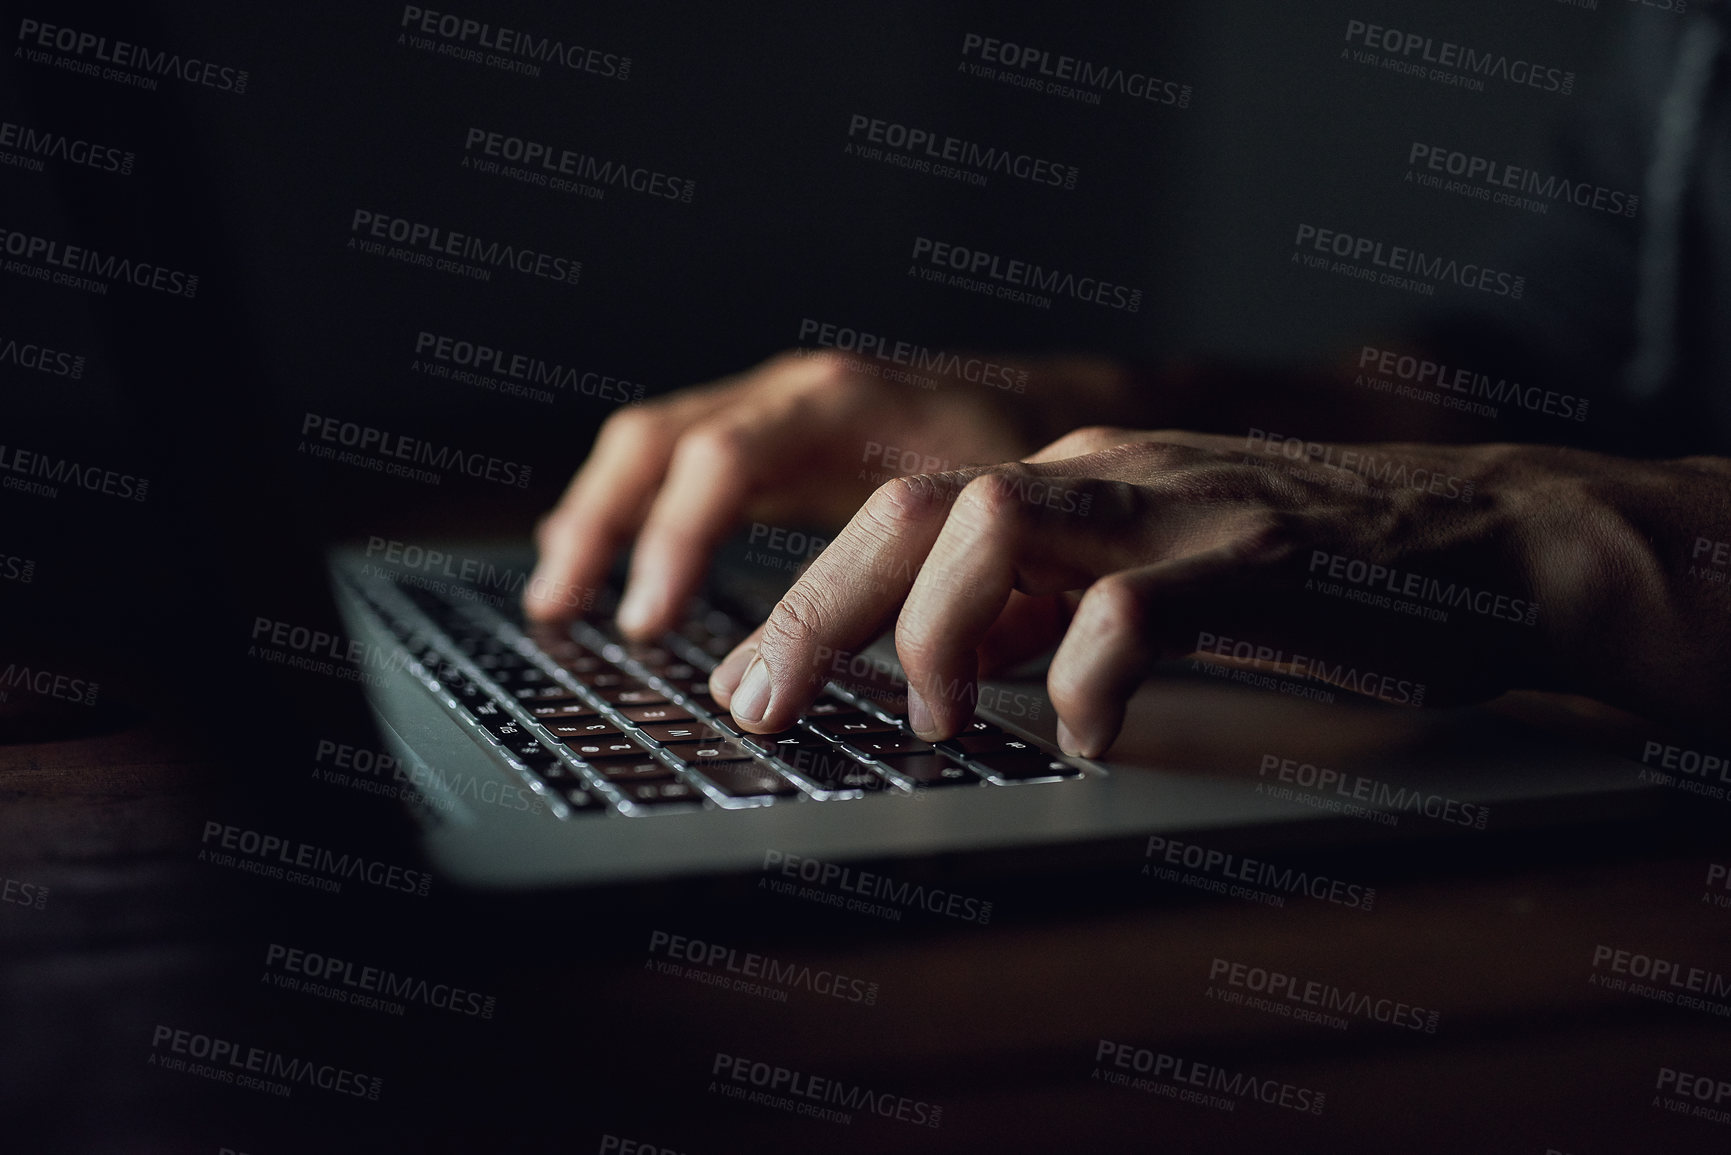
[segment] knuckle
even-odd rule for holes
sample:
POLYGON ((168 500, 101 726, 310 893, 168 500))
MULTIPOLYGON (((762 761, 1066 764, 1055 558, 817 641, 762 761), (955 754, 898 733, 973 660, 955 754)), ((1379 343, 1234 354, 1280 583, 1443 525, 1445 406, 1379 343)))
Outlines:
POLYGON ((807 580, 802 579, 789 589, 777 604, 764 624, 760 647, 776 650, 810 647, 823 637, 829 609, 807 580))
POLYGON ((639 406, 628 406, 615 409, 603 422, 598 437, 629 442, 639 442, 647 440, 658 433, 666 419, 655 404, 639 406))
POLYGON ((995 522, 1017 516, 1024 511, 1028 479, 1034 476, 1033 472, 1019 463, 997 467, 970 480, 963 487, 956 501, 958 514, 978 521, 995 522))
POLYGON ((862 513, 885 533, 893 536, 901 534, 909 527, 922 521, 948 504, 947 491, 937 479, 929 475, 914 474, 894 478, 878 487, 862 508, 862 513))
POLYGON ((688 431, 680 440, 676 450, 679 455, 705 462, 732 462, 740 460, 747 454, 751 435, 747 428, 732 422, 713 422, 700 425, 688 431))
POLYGON ((1121 575, 1109 575, 1098 580, 1085 592, 1077 611, 1077 618, 1097 637, 1108 638, 1143 637, 1148 625, 1148 611, 1144 599, 1131 581, 1121 575))

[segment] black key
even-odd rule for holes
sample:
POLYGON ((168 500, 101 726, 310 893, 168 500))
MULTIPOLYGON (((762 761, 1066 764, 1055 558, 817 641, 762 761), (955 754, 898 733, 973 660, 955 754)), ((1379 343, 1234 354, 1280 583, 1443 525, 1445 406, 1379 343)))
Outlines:
POLYGON ((731 717, 730 712, 722 708, 712 695, 705 692, 687 694, 687 705, 695 711, 701 711, 718 717, 727 718, 731 717))
POLYGON ((868 734, 847 738, 848 745, 875 761, 882 756, 932 753, 935 747, 915 737, 897 732, 868 734))
POLYGON ((503 650, 480 654, 473 659, 476 666, 488 672, 511 669, 517 669, 530 665, 527 659, 512 651, 503 650))
POLYGON ((646 753, 641 747, 621 737, 581 741, 573 740, 567 741, 567 750, 588 762, 594 762, 607 759, 632 758, 643 758, 646 753))
POLYGON ((897 725, 857 712, 827 717, 812 719, 813 727, 822 734, 837 739, 846 739, 858 735, 897 732, 897 725))
POLYGON ((886 789, 890 784, 877 772, 849 757, 833 746, 826 749, 805 748, 781 756, 783 762, 824 792, 860 791, 870 792, 886 789))
POLYGON ((487 671, 489 677, 497 684, 508 689, 545 685, 552 682, 551 675, 537 666, 526 664, 520 667, 497 669, 487 671))
POLYGON ((628 800, 640 805, 656 805, 676 803, 701 802, 704 798, 699 790, 686 781, 646 782, 620 786, 628 800))
POLYGON ((702 768, 703 776, 729 797, 787 796, 797 794, 799 789, 790 781, 770 768, 759 763, 732 762, 710 764, 702 768))
POLYGON ((999 752, 1018 752, 1037 751, 1031 744, 1006 734, 971 734, 965 733, 941 744, 946 750, 951 748, 970 755, 982 755, 999 752))
POLYGON ((579 700, 530 706, 530 714, 538 720, 570 720, 599 717, 599 711, 579 700))
POLYGON ((599 740, 624 736, 612 721, 597 717, 591 719, 545 720, 541 724, 563 742, 599 740))
POLYGON ((753 746, 778 757, 796 750, 806 748, 830 748, 832 744, 826 740, 806 730, 796 728, 768 735, 748 734, 742 739, 753 746))
MULTIPOLYGON (((631 659, 646 667, 652 668, 658 665, 664 665, 673 661, 674 655, 663 647, 650 644, 633 643, 618 648, 621 656, 631 659)), ((612 657, 614 647, 609 646, 607 656, 612 657)))
POLYGON ((608 807, 607 802, 599 795, 586 787, 568 787, 561 792, 561 796, 572 811, 580 813, 605 811, 608 807))
POLYGON ((619 758, 591 760, 591 766, 609 782, 620 785, 643 782, 671 780, 676 777, 675 772, 659 761, 642 759, 619 758))
POLYGON ((553 703, 578 702, 582 700, 576 693, 557 683, 550 683, 542 685, 518 687, 511 692, 514 698, 525 703, 553 703))
POLYGON ((1029 781, 1052 778, 1068 778, 1080 776, 1080 772, 1066 763, 1037 751, 976 756, 972 760, 991 774, 1007 781, 1029 781))
POLYGON ((506 743, 507 748, 512 755, 524 760, 537 758, 551 755, 551 751, 534 736, 526 734, 522 739, 506 743))
POLYGON ((680 661, 672 661, 656 664, 644 663, 651 674, 670 682, 691 681, 699 678, 700 672, 694 665, 680 661))
POLYGON ((548 757, 531 760, 525 759, 526 764, 535 776, 555 786, 560 787, 583 784, 584 779, 578 771, 560 759, 548 757))
POLYGON ((644 685, 639 685, 603 691, 598 691, 598 696, 611 705, 622 707, 645 705, 665 704, 670 700, 659 691, 644 685))
POLYGON ((608 667, 603 671, 582 679, 585 686, 596 691, 612 690, 627 687, 641 685, 639 681, 630 675, 608 667))
POLYGON ((755 757, 750 750, 735 740, 721 740, 705 742, 685 742, 666 745, 665 749, 672 753, 682 764, 702 769, 705 765, 717 763, 750 761, 755 757))
POLYGON ((581 678, 586 678, 612 671, 611 666, 602 659, 587 651, 555 659, 562 668, 581 678))
POLYGON ((892 756, 877 760, 877 764, 886 770, 900 775, 922 788, 949 785, 980 784, 983 780, 977 773, 956 761, 936 753, 892 756))
POLYGON ((643 735, 658 745, 694 742, 702 743, 723 741, 731 736, 709 726, 696 721, 679 721, 643 724, 639 727, 643 735))
POLYGON ((629 720, 640 724, 662 722, 688 721, 692 719, 692 713, 683 707, 671 704, 643 705, 624 707, 619 712, 629 720))
POLYGON ((838 700, 827 698, 820 698, 808 706, 804 712, 803 716, 809 719, 859 713, 857 709, 850 704, 838 700))

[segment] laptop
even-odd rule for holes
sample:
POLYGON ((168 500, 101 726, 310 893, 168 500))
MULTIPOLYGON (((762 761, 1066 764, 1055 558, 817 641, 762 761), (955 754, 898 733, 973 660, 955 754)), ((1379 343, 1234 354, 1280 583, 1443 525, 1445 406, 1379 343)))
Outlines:
POLYGON ((1316 701, 1231 686, 1183 665, 1164 671, 1132 705, 1127 734, 1154 719, 1154 753, 1136 760, 1096 761, 1063 756, 1054 743, 1055 715, 1038 675, 983 683, 973 724, 950 742, 922 743, 906 725, 899 672, 887 639, 848 667, 862 675, 833 681, 792 729, 773 736, 745 734, 707 692, 708 672, 766 612, 786 583, 727 549, 682 627, 651 644, 629 644, 610 627, 607 606, 561 626, 524 622, 516 602, 531 559, 521 550, 454 541, 389 561, 375 542, 333 550, 328 560, 340 616, 365 659, 367 699, 395 779, 410 785, 421 839, 432 867, 458 886, 488 892, 557 890, 752 873, 805 882, 831 882, 853 863, 890 863, 905 878, 936 862, 1028 871, 1061 861, 1125 872, 1151 861, 1218 863, 1226 847, 1346 847, 1630 816, 1654 808, 1627 760, 1543 735, 1485 709, 1444 712, 1316 701), (461 566, 417 564, 427 556, 462 559, 461 566))

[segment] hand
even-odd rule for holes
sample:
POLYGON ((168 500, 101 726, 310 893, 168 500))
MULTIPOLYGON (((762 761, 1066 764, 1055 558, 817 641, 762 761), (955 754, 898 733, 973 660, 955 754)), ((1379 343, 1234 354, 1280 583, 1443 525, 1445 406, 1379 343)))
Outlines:
POLYGON ((634 638, 650 638, 676 625, 686 602, 699 586, 715 547, 743 520, 840 524, 887 474, 907 472, 899 463, 934 469, 1017 456, 1032 443, 991 404, 990 388, 956 378, 929 390, 892 383, 837 355, 796 352, 778 356, 741 375, 613 414, 558 506, 536 529, 540 561, 525 591, 524 609, 532 619, 559 620, 585 599, 569 595, 601 586, 617 552, 636 541, 627 586, 617 617, 621 630, 634 638))
MULTIPOLYGON (((1413 706, 1483 699, 1511 687, 1557 683, 1553 618, 1572 623, 1585 607, 1567 596, 1580 573, 1538 591, 1554 509, 1571 505, 1605 457, 1510 446, 1377 445, 1288 458, 1259 452, 1240 438, 1085 428, 1020 462, 895 479, 879 488, 754 633, 713 672, 710 689, 748 731, 767 733, 786 728, 829 680, 845 683, 851 656, 894 624, 897 653, 907 677, 909 723, 927 741, 954 736, 973 713, 982 656, 1058 645, 1047 677, 1063 749, 1076 756, 1102 756, 1121 729, 1126 701, 1154 662, 1194 654, 1283 680, 1294 676, 1413 706)), ((1605 558, 1576 551, 1583 573, 1605 558)))

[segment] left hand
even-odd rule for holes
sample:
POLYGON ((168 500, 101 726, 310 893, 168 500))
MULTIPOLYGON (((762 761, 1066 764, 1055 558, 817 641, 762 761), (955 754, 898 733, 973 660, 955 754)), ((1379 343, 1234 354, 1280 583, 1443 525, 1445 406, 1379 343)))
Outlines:
POLYGON ((1512 446, 1387 445, 1306 449, 1297 460, 1224 436, 1093 428, 1076 431, 1021 462, 895 479, 879 488, 776 606, 769 619, 714 670, 710 688, 746 730, 768 734, 788 727, 829 681, 846 682, 848 659, 894 623, 897 654, 908 678, 908 722, 927 741, 953 737, 972 716, 981 668, 1058 646, 1047 676, 1062 748, 1073 756, 1102 757, 1121 730, 1126 702, 1154 662, 1192 654, 1277 675, 1296 675, 1404 704, 1442 704, 1487 698, 1509 688, 1543 683, 1548 619, 1537 611, 1530 536, 1504 491, 1530 481, 1529 450, 1512 446))

